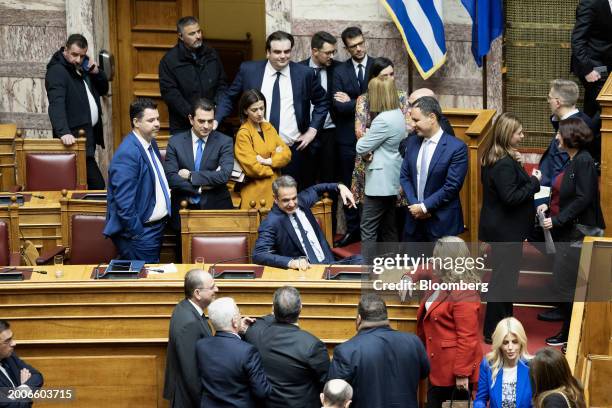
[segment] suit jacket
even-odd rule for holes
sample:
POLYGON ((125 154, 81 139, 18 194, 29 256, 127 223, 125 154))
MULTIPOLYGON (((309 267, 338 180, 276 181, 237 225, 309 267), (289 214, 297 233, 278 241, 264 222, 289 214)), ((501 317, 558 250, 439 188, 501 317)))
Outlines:
MULTIPOLYGON (((439 120, 440 126, 444 132, 452 136, 455 136, 454 130, 450 122, 446 116, 442 115, 439 120)), ((406 148, 409 137, 403 139, 399 147, 399 152, 403 160, 405 156, 406 148)), ((413 134, 417 134, 413 132, 413 134)), ((410 136, 411 134, 407 135, 410 136)))
POLYGON ((396 196, 399 191, 399 177, 402 160, 398 150, 400 142, 406 137, 406 127, 405 116, 399 108, 398 109, 382 112, 377 115, 366 134, 357 141, 356 151, 360 156, 373 151, 372 161, 366 164, 365 185, 365 194, 369 196, 396 196))
MULTIPOLYGON (((335 110, 331 108, 333 103, 333 93, 331 92, 333 88, 333 80, 334 70, 342 63, 332 58, 332 64, 328 67, 325 68, 327 75, 327 81, 326 93, 326 97, 329 101, 329 113, 333 122, 335 123, 335 118, 336 114, 335 110)), ((306 65, 304 66, 310 67, 310 61, 311 57, 309 57, 299 62, 299 64, 306 65)))
POLYGON ((266 403, 266 407, 271 408, 302 407, 306 408, 311 407, 316 408, 320 407, 319 395, 325 384, 329 367, 329 357, 324 343, 316 337, 293 324, 277 322, 273 315, 268 315, 256 321, 246 332, 245 339, 256 347, 260 354, 265 372, 272 387, 272 391, 266 403))
POLYGON ((483 201, 480 214, 479 231, 479 239, 486 242, 520 242, 529 236, 535 222, 534 194, 539 191, 540 184, 536 176, 529 176, 519 162, 507 155, 490 166, 482 166, 481 177, 483 188, 483 201))
MULTIPOLYGON (((353 150, 356 142, 355 131, 355 107, 357 97, 367 91, 367 84, 360 88, 351 57, 334 69, 331 92, 332 100, 332 108, 335 112, 336 136, 336 140, 338 145, 345 149, 349 148, 353 150), (348 102, 339 102, 332 98, 336 92, 344 92, 352 99, 348 102)), ((368 74, 374 59, 369 55, 364 72, 364 82, 367 82, 368 74)))
MULTIPOLYGON (((289 64, 296 123, 300 132, 305 133, 311 127, 318 130, 322 128, 329 109, 329 101, 323 88, 315 75, 314 70, 301 64, 290 62, 289 64), (315 105, 311 116, 310 110, 310 104, 315 105)), ((231 113, 234 106, 243 92, 252 89, 261 90, 267 60, 261 61, 248 61, 241 64, 239 71, 231 86, 221 98, 214 117, 219 123, 231 113)), ((267 101, 268 110, 272 101, 267 101)))
POLYGON ((566 241, 576 239, 574 225, 576 223, 605 229, 605 224, 600 204, 600 197, 598 185, 598 176, 592 158, 587 150, 579 150, 565 169, 559 192, 559 214, 552 217, 553 229, 552 231, 557 240, 566 241))
MULTIPOLYGON (((553 135, 548 147, 541 157, 538 167, 542 174, 542 178, 540 184, 546 186, 551 186, 552 181, 556 175, 560 173, 569 160, 569 155, 565 152, 558 149, 558 142, 553 135)), ((599 134, 599 128, 595 126, 590 117, 581 111, 569 116, 568 118, 578 118, 583 120, 589 127, 593 133, 594 137, 592 144, 600 143, 600 139, 595 136, 599 134)), ((553 116, 551 116, 551 122, 556 136, 559 126, 559 120, 553 120, 553 116)))
POLYGON ((612 13, 610 5, 607 0, 581 0, 578 5, 576 11, 576 22, 571 37, 572 52, 571 65, 571 71, 583 80, 585 75, 589 74, 595 66, 606 65, 609 73, 612 67, 612 30, 610 30, 610 23, 612 20, 612 13))
MULTIPOLYGON (((494 385, 493 383, 492 370, 485 356, 482 361, 479 368, 478 391, 474 403, 474 408, 486 408, 488 403, 489 408, 502 408, 502 397, 503 369, 499 370, 496 376, 494 385)), ((532 395, 531 382, 529 376, 529 368, 526 361, 519 360, 517 364, 516 401, 515 408, 532 408, 532 395)))
POLYGON ((176 228, 180 227, 179 209, 181 201, 200 195, 199 209, 232 209, 233 207, 230 194, 227 187, 234 163, 233 141, 229 136, 217 131, 210 132, 204 147, 202 158, 199 169, 195 169, 195 161, 191 130, 173 135, 168 142, 164 164, 164 168, 169 185, 172 190, 172 214, 173 226, 176 228), (184 179, 177 174, 180 169, 187 169, 192 171, 191 180, 184 179), (197 192, 201 186, 201 193, 197 192))
MULTIPOLYGON (((149 156, 133 132, 126 136, 113 156, 109 169, 107 193, 107 204, 106 223, 103 234, 110 237, 117 234, 121 234, 128 239, 143 233, 143 225, 150 217, 156 204, 155 183, 156 173, 154 168, 150 165, 149 156)), ((161 162, 160 153, 154 138, 151 142, 153 150, 161 162)))
MULTIPOLYGON (((42 387, 43 385, 43 377, 41 373, 33 367, 27 364, 14 353, 13 352, 10 356, 3 360, 8 366, 8 370, 12 377, 18 381, 20 378, 20 370, 24 368, 28 369, 31 373, 31 377, 25 384, 29 386, 33 391, 42 387)), ((7 397, 7 389, 13 389, 13 385, 5 375, 0 372, 0 398, 7 397)), ((0 401, 0 408, 28 408, 32 406, 32 402, 21 402, 9 403, 0 401)), ((17 387, 22 384, 17 383, 13 384, 17 387)))
MULTIPOLYGON (((405 223, 405 233, 412 234, 415 230, 418 223, 423 223, 428 234, 433 238, 437 238, 449 235, 458 235, 464 231, 464 226, 459 193, 462 187, 467 171, 467 147, 463 141, 444 132, 437 145, 429 165, 423 203, 432 216, 424 221, 416 220, 408 214, 405 223)), ((418 203, 417 194, 418 189, 417 178, 417 159, 423 138, 414 134, 409 136, 406 145, 406 153, 403 160, 400 175, 400 184, 410 205, 418 203)))
POLYGON ((426 347, 432 368, 429 376, 430 384, 437 386, 454 386, 456 376, 468 377, 470 383, 478 382, 478 368, 483 355, 478 321, 480 305, 480 299, 477 292, 459 291, 441 291, 427 311, 424 304, 430 296, 432 292, 425 293, 417 313, 417 333, 426 347))
POLYGON ((174 408, 196 408, 200 406, 201 398, 201 383, 197 372, 196 351, 196 344, 199 339, 212 336, 211 330, 205 317, 199 315, 195 308, 187 299, 183 299, 174 309, 170 322, 165 374, 164 393, 164 398, 170 401, 170 406, 174 408))
MULTIPOLYGON (((290 260, 307 255, 305 252, 287 214, 285 213, 275 204, 266 218, 261 224, 258 230, 258 235, 252 257, 253 263, 287 269, 290 260)), ((304 212, 317 236, 325 257, 322 263, 327 264, 333 262, 334 258, 323 232, 310 209, 313 204, 317 202, 322 194, 329 191, 336 191, 339 186, 335 183, 321 183, 308 188, 298 194, 298 206, 304 212)))
POLYGON ((216 407, 255 408, 258 402, 269 396, 271 389, 261 364, 261 358, 256 348, 232 333, 218 331, 214 337, 206 337, 199 340, 196 345, 197 364, 202 386, 201 403, 201 408, 216 407))
POLYGON ((417 398, 417 388, 420 380, 426 378, 429 372, 429 363, 423 345, 415 335, 394 330, 387 326, 382 326, 359 330, 356 335, 346 342, 335 347, 328 378, 333 379, 339 378, 343 379, 352 385, 354 392, 351 407, 360 408, 414 408, 418 407, 417 398))

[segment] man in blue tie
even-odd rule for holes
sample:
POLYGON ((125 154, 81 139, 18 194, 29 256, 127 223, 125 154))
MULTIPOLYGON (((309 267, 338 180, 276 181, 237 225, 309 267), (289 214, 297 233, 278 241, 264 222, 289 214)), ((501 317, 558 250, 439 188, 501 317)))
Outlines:
POLYGON ((178 214, 180 202, 184 200, 188 202, 188 207, 192 209, 233 209, 232 201, 227 186, 234 165, 233 143, 232 138, 220 132, 213 130, 215 110, 213 103, 202 97, 194 102, 188 118, 192 126, 190 130, 172 135, 167 146, 164 168, 172 193, 173 212, 172 221, 173 228, 180 229, 180 220, 178 214))
POLYGON ((160 154, 155 139, 160 127, 159 116, 156 104, 149 98, 138 98, 130 106, 130 117, 133 129, 125 138, 115 153, 109 167, 106 225, 103 234, 112 239, 118 250, 120 259, 135 260, 143 260, 149 263, 158 263, 164 228, 171 213, 170 191, 160 159, 160 154))

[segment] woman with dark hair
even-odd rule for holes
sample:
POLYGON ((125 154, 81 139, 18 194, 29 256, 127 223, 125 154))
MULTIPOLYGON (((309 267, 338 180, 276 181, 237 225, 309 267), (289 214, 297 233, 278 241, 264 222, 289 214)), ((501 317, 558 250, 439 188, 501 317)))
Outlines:
POLYGON ((270 123, 265 121, 266 101, 264 96, 258 89, 251 89, 243 93, 239 102, 239 114, 242 124, 236 135, 235 148, 235 157, 246 175, 246 179, 240 190, 241 200, 241 209, 248 209, 251 201, 259 202, 264 199, 269 209, 273 203, 272 182, 280 175, 280 169, 286 166, 291 161, 291 152, 287 145, 281 139, 276 130, 270 123))
POLYGON ((552 188, 550 206, 543 204, 538 207, 537 212, 548 212, 548 216, 543 220, 542 228, 550 230, 556 249, 553 266, 554 291, 560 303, 559 309, 563 316, 563 324, 560 332, 546 339, 546 343, 553 346, 564 345, 567 341, 568 336, 582 240, 585 235, 602 235, 605 225, 600 205, 600 199, 598 187, 598 177, 594 162, 587 148, 593 137, 591 130, 581 118, 569 118, 560 121, 558 131, 555 137, 559 144, 559 149, 568 153, 570 159, 566 166, 552 181, 552 188))
POLYGON ((532 381, 532 388, 534 404, 535 408, 586 408, 583 389, 577 380, 572 376, 570 368, 564 355, 556 349, 550 348, 543 348, 537 352, 535 356, 530 363, 530 374, 532 381))
POLYGON ((491 245, 491 258, 492 275, 487 294, 487 305, 484 323, 484 332, 485 342, 490 343, 493 331, 500 320, 513 315, 513 296, 516 291, 522 254, 523 242, 530 234, 535 220, 534 195, 539 191, 541 174, 535 169, 530 177, 523 168, 518 147, 524 137, 522 125, 516 116, 510 113, 504 113, 498 117, 494 125, 490 144, 485 147, 482 158, 481 178, 483 189, 483 202, 480 215, 479 230, 479 239, 491 245))
MULTIPOLYGON (((378 113, 370 111, 370 99, 367 92, 357 98, 356 102, 355 125, 355 133, 357 141, 364 136, 378 113)), ((361 155, 357 154, 355 161, 355 166, 352 177, 351 188, 356 202, 362 204, 365 198, 365 174, 366 164, 373 159, 371 154, 361 155)), ((390 59, 383 57, 375 58, 368 73, 368 83, 374 78, 378 78, 386 80, 394 80, 394 67, 393 63, 390 59)), ((410 106, 407 100, 408 96, 406 92, 398 89, 397 93, 399 100, 399 107, 405 118, 407 135, 412 132, 410 113, 410 106)), ((401 198, 398 194, 398 205, 401 204, 401 198)))

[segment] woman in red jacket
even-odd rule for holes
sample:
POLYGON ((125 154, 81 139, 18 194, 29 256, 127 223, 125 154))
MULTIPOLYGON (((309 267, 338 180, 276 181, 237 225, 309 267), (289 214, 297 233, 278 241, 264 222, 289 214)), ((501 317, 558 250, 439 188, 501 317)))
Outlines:
MULTIPOLYGON (((437 241, 433 253, 433 270, 435 281, 439 286, 425 292, 417 314, 417 333, 425 345, 431 366, 427 399, 427 408, 441 407, 443 401, 450 400, 454 389, 473 389, 478 380, 479 365, 483 355, 478 321, 480 302, 478 291, 480 280, 477 272, 473 266, 474 261, 464 241, 457 237, 443 237, 437 241), (459 288, 462 284, 468 288, 459 288)), ((468 395, 464 392, 455 392, 455 399, 459 399, 468 395)))

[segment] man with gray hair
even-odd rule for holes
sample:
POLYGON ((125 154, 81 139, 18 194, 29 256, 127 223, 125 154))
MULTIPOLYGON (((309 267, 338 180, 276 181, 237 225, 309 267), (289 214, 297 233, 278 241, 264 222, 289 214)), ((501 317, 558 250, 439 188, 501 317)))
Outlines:
POLYGON ((540 159, 539 168, 542 174, 541 185, 550 186, 555 178, 565 166, 569 160, 569 156, 566 152, 558 150, 558 143, 555 138, 555 135, 558 130, 560 121, 569 118, 578 118, 583 120, 592 131, 594 137, 588 149, 598 166, 600 159, 601 151, 599 131, 589 116, 577 109, 576 104, 579 97, 579 87, 575 82, 563 79, 556 79, 550 82, 550 89, 547 98, 551 112, 551 122, 555 133, 550 142, 549 146, 540 159))
MULTIPOLYGON (((257 239, 253 253, 253 261, 257 264, 277 267, 303 270, 309 268, 310 264, 330 264, 334 262, 334 256, 322 230, 309 208, 318 201, 324 192, 338 192, 344 204, 355 208, 354 196, 345 185, 336 183, 326 183, 318 184, 308 188, 297 194, 297 183, 291 176, 285 175, 276 179, 272 185, 274 200, 274 204, 266 219, 260 225, 257 239)), ((347 260, 342 263, 362 264, 362 259, 360 255, 347 260)))
POLYGON ((225 297, 216 300, 209 305, 208 310, 211 322, 216 332, 215 337, 206 337, 199 340, 196 345, 196 356, 198 371, 202 385, 201 402, 201 407, 229 407, 254 408, 270 394, 271 388, 262 367, 260 354, 255 347, 241 339, 239 333, 243 331, 240 312, 233 298, 225 297))
POLYGON ((332 379, 326 383, 323 391, 320 395, 320 398, 323 408, 348 408, 352 401, 353 390, 350 384, 341 379, 332 379))
POLYGON ((200 269, 192 269, 185 274, 184 285, 185 298, 177 304, 172 314, 170 324, 164 387, 164 398, 170 401, 170 407, 191 407, 195 408, 200 406, 201 385, 197 372, 197 367, 195 357, 196 342, 201 338, 213 336, 203 311, 215 298, 218 289, 211 274, 200 269))
POLYGON ((305 407, 313 407, 317 405, 319 400, 319 395, 326 381, 329 367, 329 357, 324 343, 309 332, 299 329, 298 320, 302 307, 300 293, 296 288, 289 286, 284 286, 275 291, 273 299, 273 315, 268 315, 256 321, 245 333, 245 339, 260 351, 264 369, 272 387, 272 391, 266 402, 266 408, 305 407))

